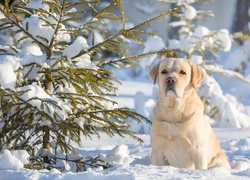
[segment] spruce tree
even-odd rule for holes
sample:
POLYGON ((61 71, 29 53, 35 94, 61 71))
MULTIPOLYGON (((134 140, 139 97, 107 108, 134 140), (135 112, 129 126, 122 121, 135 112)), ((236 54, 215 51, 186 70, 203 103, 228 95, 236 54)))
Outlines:
MULTIPOLYGON (((101 1, 95 0, 72 1, 62 0, 40 0, 21 4, 11 7, 6 6, 2 13, 4 18, 1 20, 0 31, 12 35, 13 41, 6 41, 4 46, 0 46, 0 63, 9 67, 11 80, 0 74, 1 85, 0 94, 0 150, 8 149, 12 150, 21 149, 27 150, 31 156, 31 164, 26 166, 30 168, 48 168, 57 167, 57 160, 71 161, 77 164, 77 170, 86 170, 86 165, 94 166, 100 162, 98 159, 87 159, 76 155, 75 149, 71 145, 72 141, 80 144, 82 135, 89 137, 95 135, 99 136, 100 131, 107 133, 111 138, 115 134, 122 136, 128 135, 142 142, 130 129, 130 125, 127 120, 131 119, 139 123, 148 120, 139 114, 117 105, 110 97, 116 94, 116 83, 120 83, 112 74, 111 67, 120 68, 127 66, 134 66, 140 58, 154 54, 165 54, 169 51, 152 52, 127 56, 129 48, 125 47, 127 39, 143 42, 143 35, 155 35, 154 33, 143 31, 142 27, 170 13, 177 13, 177 9, 162 13, 158 16, 131 28, 126 30, 126 20, 121 0, 115 0, 104 7, 100 5, 101 1), (115 22, 120 23, 121 27, 119 31, 115 32, 106 27, 115 22), (118 15, 112 12, 119 11, 118 15), (92 160, 96 162, 88 164, 92 160), (100 35, 105 38, 100 39, 100 35)), ((102 167, 108 167, 104 163, 102 167)))

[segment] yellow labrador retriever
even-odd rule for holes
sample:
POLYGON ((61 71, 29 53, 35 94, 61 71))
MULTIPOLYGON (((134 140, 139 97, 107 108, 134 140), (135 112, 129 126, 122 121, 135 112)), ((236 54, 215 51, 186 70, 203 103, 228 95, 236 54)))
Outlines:
POLYGON ((152 117, 153 121, 150 135, 152 148, 151 159, 151 164, 160 166, 164 165, 168 165, 180 168, 193 169, 203 169, 221 167, 230 168, 230 166, 226 156, 222 150, 210 125, 205 119, 203 114, 204 108, 201 100, 195 91, 195 87, 203 80, 204 74, 194 63, 185 59, 177 58, 168 58, 161 61, 150 70, 150 75, 155 84, 158 76, 158 87, 159 89, 158 102, 156 106, 153 110, 152 117))

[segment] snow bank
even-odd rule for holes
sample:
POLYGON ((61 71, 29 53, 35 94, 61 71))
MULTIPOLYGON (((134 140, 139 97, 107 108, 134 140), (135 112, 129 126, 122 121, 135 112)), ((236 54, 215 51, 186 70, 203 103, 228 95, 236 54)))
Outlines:
POLYGON ((233 180, 242 179, 246 180, 250 179, 250 163, 249 159, 250 153, 250 137, 249 139, 250 129, 224 129, 220 128, 214 130, 220 142, 222 148, 225 152, 233 169, 229 170, 221 168, 210 169, 206 170, 191 170, 181 169, 169 166, 154 166, 148 164, 150 152, 151 150, 149 142, 149 135, 139 135, 139 137, 143 139, 145 143, 141 144, 128 137, 124 138, 117 136, 111 138, 107 135, 103 133, 100 134, 101 138, 93 137, 93 139, 85 139, 83 136, 82 148, 76 149, 80 154, 93 154, 97 155, 102 154, 102 156, 111 162, 113 162, 113 167, 105 170, 97 169, 89 169, 85 172, 76 173, 72 172, 66 172, 62 173, 56 169, 46 170, 40 170, 42 171, 24 169, 20 160, 19 160, 8 150, 3 153, 0 157, 0 174, 1 180, 18 179, 28 180, 33 179, 45 180, 48 179, 68 179, 75 180, 73 179, 97 180, 102 179, 106 180, 129 179, 152 179, 156 180, 169 179, 179 179, 183 180, 198 179, 228 179, 233 180))
POLYGON ((198 92, 199 96, 203 97, 210 98, 210 103, 205 105, 205 110, 211 109, 214 107, 218 108, 219 112, 216 113, 219 115, 212 118, 216 121, 214 125, 214 126, 219 127, 234 127, 238 128, 245 127, 250 127, 250 115, 246 113, 246 110, 244 106, 233 96, 229 94, 224 94, 220 86, 216 80, 211 76, 205 73, 205 77, 201 84, 198 88, 198 92))
POLYGON ((4 150, 3 154, 0 155, 0 170, 17 170, 23 168, 23 164, 19 159, 12 155, 10 151, 8 150, 4 150))
POLYGON ((101 154, 100 158, 112 165, 129 165, 134 159, 130 156, 129 155, 130 152, 129 152, 128 148, 129 147, 123 144, 117 146, 113 149, 112 149, 111 153, 107 155, 103 154, 101 154))
POLYGON ((26 150, 14 150, 16 151, 11 151, 11 154, 18 159, 24 164, 28 164, 30 162, 28 160, 30 156, 26 150))

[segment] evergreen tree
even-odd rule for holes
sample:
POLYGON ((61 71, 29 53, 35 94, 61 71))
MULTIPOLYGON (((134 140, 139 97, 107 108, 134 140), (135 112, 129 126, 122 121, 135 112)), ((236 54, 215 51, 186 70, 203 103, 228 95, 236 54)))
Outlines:
MULTIPOLYGON (((26 166, 31 168, 58 167, 58 160, 64 160, 71 161, 77 164, 77 170, 85 170, 87 164, 94 166, 100 161, 96 159, 85 159, 76 155, 75 149, 71 145, 72 141, 78 143, 82 142, 81 135, 89 137, 103 131, 112 137, 116 133, 122 136, 128 135, 142 142, 130 129, 130 125, 127 120, 131 119, 139 123, 148 120, 139 114, 128 109, 119 107, 110 97, 116 94, 118 80, 112 77, 112 72, 109 67, 120 68, 124 66, 131 66, 136 65, 137 60, 143 57, 159 53, 164 55, 167 51, 138 54, 127 56, 129 49, 125 46, 127 39, 143 42, 142 35, 154 35, 154 33, 146 32, 140 29, 145 25, 172 12, 177 13, 176 9, 169 12, 163 12, 158 16, 129 29, 126 29, 126 21, 121 0, 115 0, 108 5, 102 6, 98 0, 89 1, 45 0, 37 0, 11 7, 5 6, 0 27, 1 32, 12 35, 14 41, 5 41, 5 45, 0 47, 0 61, 2 69, 0 76, 1 85, 0 94, 0 149, 25 149, 30 153, 32 162, 26 166), (108 28, 112 22, 121 22, 121 30, 115 33, 108 28), (120 14, 113 14, 114 10, 118 10, 120 14), (88 164, 92 160, 95 164, 88 164)), ((102 164, 105 168, 107 165, 102 164)))

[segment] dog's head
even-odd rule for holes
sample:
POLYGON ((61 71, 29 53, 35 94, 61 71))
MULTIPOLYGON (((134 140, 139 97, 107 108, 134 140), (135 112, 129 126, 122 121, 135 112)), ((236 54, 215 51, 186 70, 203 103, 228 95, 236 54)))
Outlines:
POLYGON ((150 70, 150 76, 154 82, 155 85, 158 76, 158 81, 159 91, 163 93, 168 97, 170 96, 178 98, 182 97, 185 91, 195 87, 203 80, 204 76, 204 75, 201 69, 197 67, 194 63, 185 59, 179 58, 168 58, 161 61, 150 70))

